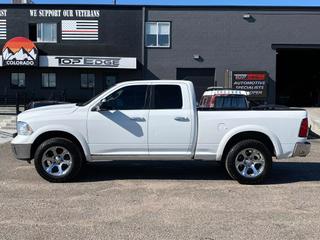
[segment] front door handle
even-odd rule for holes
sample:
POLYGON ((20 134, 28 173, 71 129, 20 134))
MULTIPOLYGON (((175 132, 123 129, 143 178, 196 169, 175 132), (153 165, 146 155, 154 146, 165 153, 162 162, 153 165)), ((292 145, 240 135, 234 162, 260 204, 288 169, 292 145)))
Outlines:
POLYGON ((147 120, 143 117, 133 117, 129 119, 133 120, 132 121, 140 122, 144 122, 147 120))
POLYGON ((177 121, 186 122, 190 121, 188 117, 175 117, 176 122, 177 121))

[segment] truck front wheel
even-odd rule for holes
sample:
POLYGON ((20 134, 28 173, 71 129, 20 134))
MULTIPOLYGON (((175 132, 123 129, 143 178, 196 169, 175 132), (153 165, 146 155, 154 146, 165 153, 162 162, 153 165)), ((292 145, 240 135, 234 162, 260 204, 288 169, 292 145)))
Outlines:
POLYGON ((71 141, 67 139, 61 138, 52 138, 43 142, 37 149, 35 153, 34 159, 35 167, 40 176, 46 180, 52 182, 64 182, 69 181, 76 177, 80 170, 82 163, 82 155, 80 150, 78 146, 71 141))
POLYGON ((270 152, 266 146, 262 142, 255 140, 244 140, 239 142, 232 147, 228 153, 226 158, 225 165, 227 171, 231 177, 237 181, 242 184, 257 184, 262 182, 270 171, 272 164, 272 156, 270 152))

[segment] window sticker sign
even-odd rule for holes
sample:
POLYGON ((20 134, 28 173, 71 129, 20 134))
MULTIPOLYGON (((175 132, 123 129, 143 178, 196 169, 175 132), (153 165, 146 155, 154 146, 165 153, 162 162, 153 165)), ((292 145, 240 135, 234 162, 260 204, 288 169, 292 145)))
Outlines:
POLYGON ((267 86, 268 74, 267 72, 247 71, 235 71, 233 72, 232 73, 232 88, 238 90, 242 90, 250 92, 250 96, 252 97, 261 98, 266 98, 267 96, 267 86))

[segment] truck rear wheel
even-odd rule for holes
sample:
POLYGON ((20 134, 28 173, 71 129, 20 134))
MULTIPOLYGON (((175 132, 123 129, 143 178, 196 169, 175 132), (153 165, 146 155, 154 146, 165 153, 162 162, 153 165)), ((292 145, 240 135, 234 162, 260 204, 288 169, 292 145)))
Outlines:
POLYGON ((272 156, 270 152, 266 146, 262 142, 255 140, 243 140, 233 146, 228 153, 226 158, 225 165, 227 171, 231 177, 237 181, 242 184, 258 184, 262 182, 268 174, 271 168, 272 164, 272 156))
POLYGON ((79 172, 81 168, 82 162, 82 155, 80 150, 78 146, 71 141, 67 139, 61 138, 53 138, 45 141, 38 147, 35 153, 34 159, 35 167, 40 176, 46 180, 52 182, 64 182, 69 181, 76 177, 79 172))

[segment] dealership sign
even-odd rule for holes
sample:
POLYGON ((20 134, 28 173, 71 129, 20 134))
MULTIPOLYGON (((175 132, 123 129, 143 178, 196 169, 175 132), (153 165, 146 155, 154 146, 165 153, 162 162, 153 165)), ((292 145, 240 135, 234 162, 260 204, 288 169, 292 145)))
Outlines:
POLYGON ((30 40, 26 38, 22 37, 17 37, 10 39, 4 46, 2 52, 2 65, 5 66, 37 66, 38 64, 37 58, 38 52, 38 51, 34 43, 30 40))
POLYGON ((267 94, 267 84, 268 76, 267 72, 245 71, 236 71, 232 72, 232 87, 233 89, 242 90, 248 91, 252 97, 262 98, 266 98, 267 94))
POLYGON ((113 68, 132 69, 136 69, 136 58, 111 57, 91 56, 40 56, 40 67, 68 67, 91 68, 113 68))

